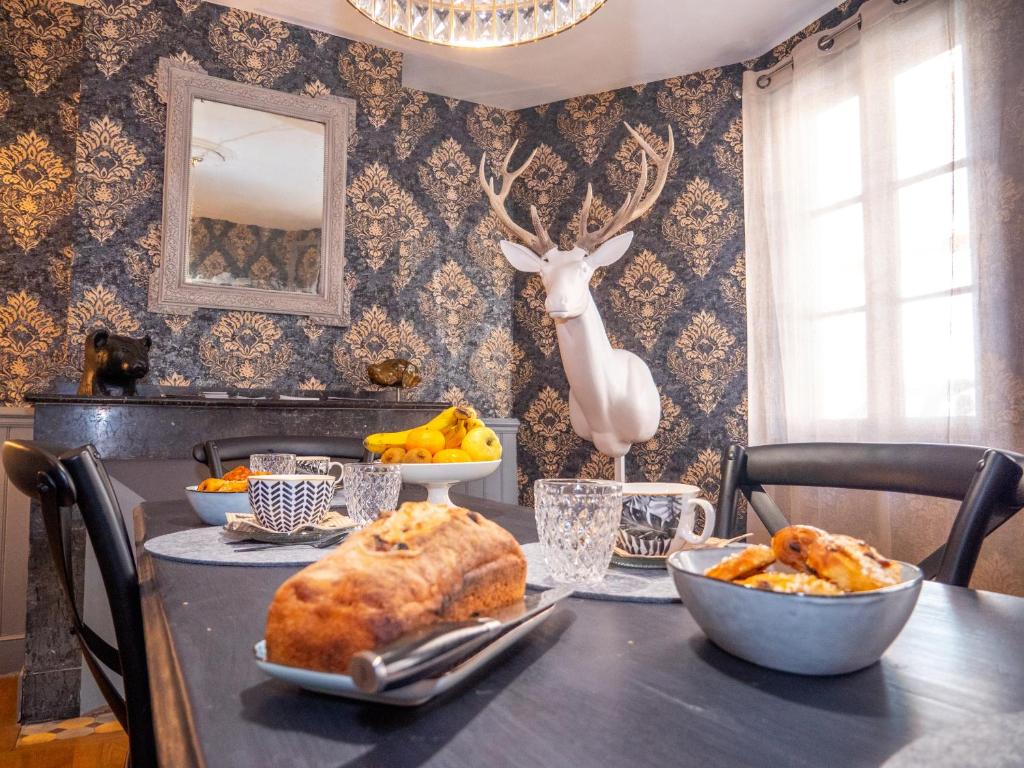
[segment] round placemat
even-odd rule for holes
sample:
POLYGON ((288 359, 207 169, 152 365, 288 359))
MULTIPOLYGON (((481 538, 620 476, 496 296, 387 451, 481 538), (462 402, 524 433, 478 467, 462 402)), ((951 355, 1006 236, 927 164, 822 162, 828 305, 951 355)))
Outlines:
POLYGON ((153 538, 145 542, 145 550, 156 557, 181 562, 197 564, 258 566, 298 566, 313 563, 334 551, 335 547, 318 548, 307 545, 280 545, 253 551, 241 551, 251 547, 265 546, 257 542, 250 540, 235 543, 225 535, 220 527, 213 526, 185 530, 153 538))
MULTIPOLYGON (((626 569, 610 567, 604 579, 599 583, 580 586, 573 593, 574 597, 615 601, 655 603, 680 602, 679 596, 670 573, 665 570, 626 569)), ((521 546, 527 561, 527 585, 536 588, 549 588, 555 586, 547 568, 539 542, 521 546)))

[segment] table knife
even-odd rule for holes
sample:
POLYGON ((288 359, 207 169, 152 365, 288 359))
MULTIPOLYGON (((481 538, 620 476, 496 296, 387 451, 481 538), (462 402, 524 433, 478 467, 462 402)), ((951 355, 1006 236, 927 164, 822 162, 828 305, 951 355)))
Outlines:
POLYGON ((443 673, 467 653, 532 618, 572 593, 572 587, 561 586, 538 593, 527 594, 524 599, 495 611, 489 617, 480 617, 458 622, 443 622, 406 635, 384 647, 355 654, 347 671, 359 689, 370 694, 401 686, 443 673))

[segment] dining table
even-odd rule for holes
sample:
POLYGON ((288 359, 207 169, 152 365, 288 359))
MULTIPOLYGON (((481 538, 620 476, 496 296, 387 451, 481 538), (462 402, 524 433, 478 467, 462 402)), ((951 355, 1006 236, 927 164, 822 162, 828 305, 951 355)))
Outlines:
MULTIPOLYGON (((1018 717, 1024 709, 1024 598, 925 582, 911 620, 878 663, 852 674, 814 678, 778 672, 737 659, 710 643, 682 603, 646 603, 570 598, 561 602, 546 621, 454 689, 414 709, 365 703, 310 692, 266 676, 254 661, 254 644, 263 638, 267 609, 278 586, 300 568, 193 564, 153 557, 141 547, 147 538, 202 525, 184 501, 144 502, 133 511, 153 711, 161 765, 167 768, 198 766, 349 767, 445 766, 449 768, 595 766, 728 766, 880 766, 909 745, 955 733, 984 733, 985 724, 1018 717)), ((532 509, 453 494, 454 501, 496 521, 524 543, 538 540, 532 509)))

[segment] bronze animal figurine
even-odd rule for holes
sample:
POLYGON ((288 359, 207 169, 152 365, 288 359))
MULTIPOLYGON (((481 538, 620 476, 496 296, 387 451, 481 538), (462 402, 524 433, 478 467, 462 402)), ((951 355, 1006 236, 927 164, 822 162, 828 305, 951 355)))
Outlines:
POLYGON ((110 386, 120 388, 124 396, 135 396, 137 381, 149 373, 149 353, 152 344, 149 335, 139 339, 113 334, 105 329, 98 329, 89 333, 86 339, 83 371, 77 391, 80 396, 110 396, 110 386))
POLYGON ((422 379, 417 366, 409 360, 398 358, 394 358, 375 363, 367 366, 367 371, 370 381, 379 386, 406 389, 414 387, 421 383, 422 379))

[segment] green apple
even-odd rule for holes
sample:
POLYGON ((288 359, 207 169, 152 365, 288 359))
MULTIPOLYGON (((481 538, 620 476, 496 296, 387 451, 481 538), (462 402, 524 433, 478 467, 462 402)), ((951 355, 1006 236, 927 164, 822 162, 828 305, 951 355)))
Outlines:
POLYGON ((500 459, 502 454, 501 444, 495 432, 487 427, 475 427, 468 432, 461 445, 462 449, 467 452, 473 461, 492 461, 500 459))

